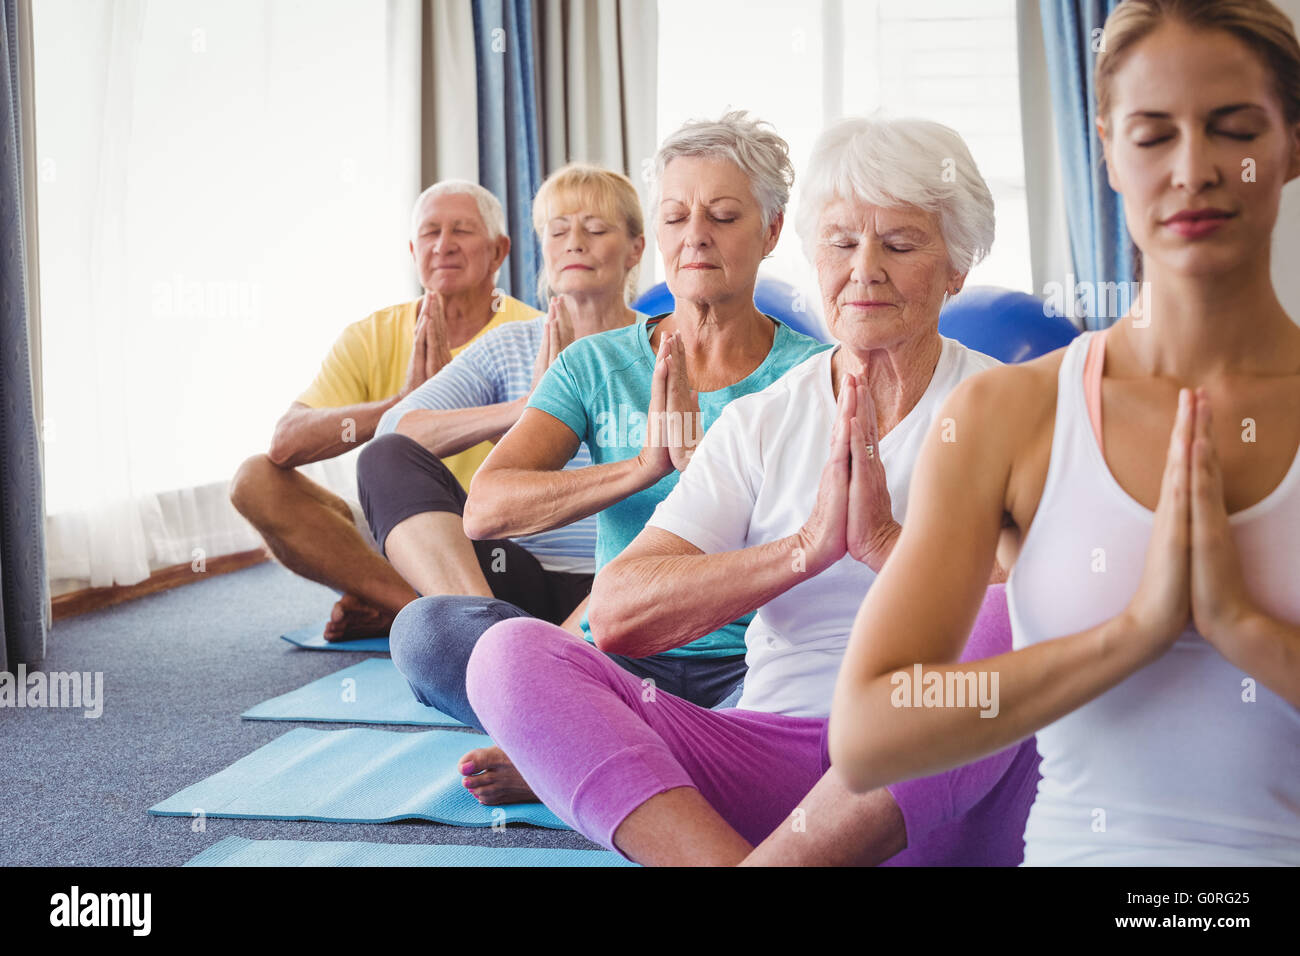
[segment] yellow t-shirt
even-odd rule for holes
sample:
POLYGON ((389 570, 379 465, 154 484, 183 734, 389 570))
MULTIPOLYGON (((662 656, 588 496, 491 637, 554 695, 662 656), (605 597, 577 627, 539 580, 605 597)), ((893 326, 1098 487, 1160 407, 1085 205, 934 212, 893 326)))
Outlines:
MULTIPOLYGON (((404 385, 413 347, 414 332, 422 299, 382 309, 344 329, 325 358, 316 377, 296 401, 313 408, 333 408, 388 399, 399 393, 404 385)), ((519 300, 505 295, 500 310, 466 343, 449 351, 453 357, 491 330, 509 322, 531 319, 542 313, 519 300)), ((444 463, 467 490, 472 476, 492 448, 492 442, 484 442, 444 459, 444 463)))

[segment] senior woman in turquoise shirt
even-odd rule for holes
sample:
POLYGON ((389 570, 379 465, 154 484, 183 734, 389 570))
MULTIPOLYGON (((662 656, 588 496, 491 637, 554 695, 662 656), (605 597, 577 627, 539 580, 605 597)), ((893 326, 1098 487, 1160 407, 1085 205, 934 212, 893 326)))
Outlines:
MULTIPOLYGON (((651 212, 675 311, 577 341, 560 354, 538 386, 518 423, 500 442, 473 479, 464 513, 465 532, 473 538, 513 537, 552 529, 597 513, 596 572, 621 552, 675 485, 693 446, 731 400, 765 388, 796 364, 827 347, 758 311, 753 300, 759 265, 778 243, 793 174, 786 143, 771 128, 738 111, 716 120, 688 123, 666 139, 656 157, 656 193, 651 212), (594 462, 589 468, 563 470, 581 441, 588 445, 594 462)), ((408 605, 393 624, 393 639, 424 658, 402 669, 422 673, 421 696, 471 726, 479 724, 465 694, 465 668, 478 636, 498 621, 527 615, 510 604, 492 598, 425 598, 408 605)), ((744 680, 746 616, 717 622, 716 628, 686 646, 646 657, 609 656, 640 679, 647 693, 657 688, 709 708, 727 700, 744 680)), ((466 786, 485 804, 535 799, 499 747, 471 751, 459 761, 466 786)), ((588 621, 582 620, 580 636, 593 641, 588 621)))

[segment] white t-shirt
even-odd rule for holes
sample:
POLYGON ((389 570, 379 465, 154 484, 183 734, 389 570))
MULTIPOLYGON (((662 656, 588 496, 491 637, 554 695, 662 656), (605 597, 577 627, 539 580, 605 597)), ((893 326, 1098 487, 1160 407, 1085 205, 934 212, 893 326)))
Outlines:
MULTIPOLYGON (((813 510, 821 474, 827 460, 836 407, 831 376, 832 350, 824 351, 796 366, 764 390, 732 401, 705 435, 675 489, 658 506, 648 524, 673 533, 707 553, 719 553, 764 544, 798 532, 813 510)), ((746 632, 748 670, 739 708, 796 716, 825 717, 829 712, 836 678, 855 616, 876 574, 868 566, 847 555, 826 570, 779 595, 757 611, 746 632)), ((895 520, 903 522, 913 466, 930 425, 948 394, 966 377, 1001 363, 946 337, 929 386, 914 408, 879 443, 895 520)))

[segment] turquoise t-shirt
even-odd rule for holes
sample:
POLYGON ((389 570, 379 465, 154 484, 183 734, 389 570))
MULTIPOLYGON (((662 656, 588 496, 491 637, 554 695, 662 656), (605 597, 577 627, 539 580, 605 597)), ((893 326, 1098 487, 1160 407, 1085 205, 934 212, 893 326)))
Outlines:
MULTIPOLYGON (((656 356, 650 346, 650 333, 664 316, 644 317, 631 326, 583 337, 567 347, 557 358, 531 396, 528 406, 548 413, 569 427, 590 451, 594 465, 620 461, 637 456, 643 446, 656 356)), ((804 335, 769 317, 776 326, 772 347, 763 362, 743 380, 725 388, 698 394, 701 428, 706 432, 731 400, 766 388, 791 368, 830 346, 804 335)), ((597 572, 621 552, 645 526, 659 502, 666 498, 678 481, 679 474, 675 469, 654 485, 611 505, 598 514, 595 562, 597 572)), ((664 652, 664 656, 722 657, 745 654, 744 632, 753 615, 749 614, 686 645, 664 652)), ((585 639, 592 640, 585 614, 582 623, 585 639)))

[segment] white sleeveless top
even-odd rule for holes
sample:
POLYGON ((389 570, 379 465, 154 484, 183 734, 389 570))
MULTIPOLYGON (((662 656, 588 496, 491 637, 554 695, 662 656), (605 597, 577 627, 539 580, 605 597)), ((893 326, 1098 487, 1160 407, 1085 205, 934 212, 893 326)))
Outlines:
MULTIPOLYGON (((1036 733, 1042 776, 1026 827, 1024 865, 1300 865, 1300 711, 1230 663, 1190 625, 1165 654, 1092 701, 1036 733)), ((1082 373, 1091 333, 1083 333, 1068 346, 1060 368, 1054 437, 1043 495, 1006 587, 1015 649, 1088 629, 1122 612, 1138 589, 1154 515, 1124 491, 1107 467, 1089 422, 1082 373)), ((1300 623, 1300 452, 1278 487, 1260 502, 1229 517, 1247 585, 1264 611, 1284 621, 1300 623)))

